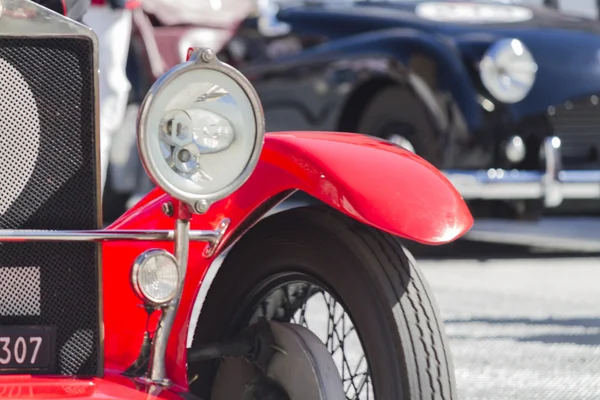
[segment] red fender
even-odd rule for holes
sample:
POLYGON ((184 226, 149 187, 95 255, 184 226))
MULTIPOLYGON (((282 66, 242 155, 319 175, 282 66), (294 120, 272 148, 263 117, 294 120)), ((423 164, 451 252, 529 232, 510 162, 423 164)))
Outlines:
MULTIPOLYGON (((274 165, 292 175, 278 184, 295 187, 362 222, 392 234, 426 244, 436 245, 453 241, 468 231, 473 223, 472 216, 461 196, 450 182, 433 166, 421 158, 393 144, 362 135, 341 133, 303 132, 271 133, 266 140, 261 161, 274 165)), ((235 196, 244 195, 239 191, 235 196)))
MULTIPOLYGON (((327 204, 360 221, 390 233, 426 244, 442 244, 458 238, 471 227, 473 220, 460 195, 441 173, 421 158, 392 144, 365 136, 353 134, 310 132, 288 132, 267 134, 259 165, 249 179, 237 192, 211 206, 206 214, 194 216, 191 221, 192 229, 215 229, 223 218, 229 218, 231 223, 216 255, 209 259, 203 257, 204 243, 193 242, 190 247, 190 261, 179 309, 168 346, 166 361, 170 379, 183 390, 187 387, 186 366, 186 344, 191 313, 202 281, 214 257, 227 246, 232 236, 236 237, 267 212, 274 203, 268 201, 294 189, 302 190, 327 204)), ((105 363, 107 371, 123 372, 134 361, 138 353, 146 323, 146 316, 139 300, 134 294, 129 283, 131 266, 141 252, 151 247, 158 247, 173 251, 173 243, 119 242, 108 242, 103 245, 103 269, 105 341, 105 363)), ((174 220, 161 212, 162 203, 173 200, 157 188, 108 229, 174 229, 174 220)))

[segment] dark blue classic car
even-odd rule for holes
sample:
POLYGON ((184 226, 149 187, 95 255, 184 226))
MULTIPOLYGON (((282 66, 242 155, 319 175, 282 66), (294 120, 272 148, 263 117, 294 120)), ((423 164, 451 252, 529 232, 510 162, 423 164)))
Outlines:
POLYGON ((414 151, 445 171, 478 216, 518 218, 535 217, 562 204, 573 206, 580 212, 581 201, 600 198, 600 24, 594 20, 565 15, 551 9, 507 1, 325 1, 299 4, 291 2, 260 0, 257 16, 245 20, 221 52, 220 57, 243 71, 256 87, 265 109, 268 130, 333 130, 363 133, 387 139, 414 151))
MULTIPOLYGON (((189 46, 220 48, 219 57, 244 72, 258 91, 265 111, 268 130, 322 130, 355 132, 378 136, 408 148, 442 169, 462 193, 477 218, 535 219, 545 213, 600 213, 600 28, 598 21, 563 14, 542 5, 542 0, 515 1, 395 0, 388 1, 310 0, 144 0, 144 12, 134 18, 137 33, 132 40, 131 79, 142 99, 149 85, 165 67, 181 62, 189 46), (259 6, 250 16, 245 17, 254 2, 259 6)), ((105 193, 105 215, 120 215, 122 204, 133 193, 145 192, 144 173, 121 160, 138 160, 133 140, 126 140, 132 127, 120 136, 114 150, 131 154, 114 156, 105 193)), ((543 0, 546 5, 556 6, 556 0, 543 0)), ((135 117, 135 103, 130 114, 135 117)))

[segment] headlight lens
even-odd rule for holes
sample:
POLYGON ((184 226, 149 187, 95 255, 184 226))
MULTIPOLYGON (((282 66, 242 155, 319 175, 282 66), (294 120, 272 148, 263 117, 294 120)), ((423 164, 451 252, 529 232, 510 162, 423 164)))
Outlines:
POLYGON ((132 271, 132 283, 135 291, 138 296, 148 303, 156 306, 165 304, 172 300, 177 291, 179 283, 179 272, 177 262, 173 255, 164 250, 158 249, 152 249, 141 254, 134 263, 132 271))
POLYGON ((480 64, 480 75, 483 83, 487 90, 498 100, 505 103, 515 103, 524 99, 532 88, 535 80, 538 67, 531 53, 521 41, 517 39, 502 39, 491 46, 485 54, 480 64))
POLYGON ((198 202, 210 203, 228 196, 243 184, 257 164, 264 138, 264 117, 258 97, 251 85, 240 72, 214 58, 212 52, 204 50, 191 57, 189 61, 170 70, 154 84, 143 103, 138 122, 138 145, 145 168, 155 183, 173 196, 198 208, 198 202))

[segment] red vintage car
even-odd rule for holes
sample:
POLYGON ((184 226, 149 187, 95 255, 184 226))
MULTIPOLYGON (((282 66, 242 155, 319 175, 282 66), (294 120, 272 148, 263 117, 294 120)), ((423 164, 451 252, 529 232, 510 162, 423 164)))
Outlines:
POLYGON ((295 132, 265 133, 262 107, 252 86, 237 70, 219 61, 210 49, 192 50, 189 60, 167 71, 148 92, 138 115, 138 146, 144 167, 157 188, 105 230, 101 228, 98 167, 97 38, 87 27, 27 0, 0 0, 0 398, 159 399, 454 399, 455 393, 451 357, 434 297, 410 254, 401 246, 398 237, 433 245, 451 242, 469 230, 473 220, 460 195, 438 170, 417 156, 393 144, 354 134, 295 132), (298 190, 313 200, 308 203, 281 203, 298 190))

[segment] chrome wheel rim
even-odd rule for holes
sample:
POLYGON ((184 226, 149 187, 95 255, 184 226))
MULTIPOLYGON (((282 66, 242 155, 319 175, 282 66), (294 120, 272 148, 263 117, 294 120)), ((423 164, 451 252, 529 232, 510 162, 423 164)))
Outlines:
POLYGON ((306 280, 295 280, 278 284, 269 288, 252 309, 248 325, 255 323, 261 319, 298 324, 310 330, 325 344, 335 363, 343 382, 346 400, 370 400, 376 398, 366 354, 357 330, 348 312, 336 296, 322 286, 314 282, 306 280))

